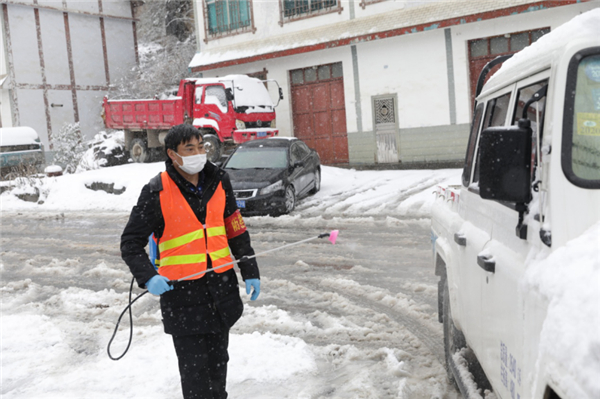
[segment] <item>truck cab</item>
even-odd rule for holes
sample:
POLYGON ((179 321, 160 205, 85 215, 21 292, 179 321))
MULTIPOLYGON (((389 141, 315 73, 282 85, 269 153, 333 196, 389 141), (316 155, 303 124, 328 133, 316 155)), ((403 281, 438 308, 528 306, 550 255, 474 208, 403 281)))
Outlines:
MULTIPOLYGON (((553 347, 548 330, 561 314, 543 282, 554 278, 544 274, 544 262, 551 264, 555 254, 594 228, 600 222, 600 40, 600 8, 574 18, 506 61, 481 89, 476 99, 461 186, 439 187, 432 211, 432 235, 435 273, 440 277, 438 299, 440 320, 444 325, 444 339, 449 379, 456 382, 463 395, 468 396, 474 383, 481 389, 492 389, 498 398, 593 398, 600 390, 575 371, 582 367, 571 355, 600 343, 597 323, 599 310, 590 315, 584 301, 571 310, 581 321, 582 332, 577 342, 565 341, 553 347)), ((556 292, 574 292, 587 281, 574 282, 565 278, 556 292)), ((558 269, 566 275, 580 265, 574 260, 558 269)), ((588 366, 600 373, 600 361, 588 366)), ((598 242, 594 267, 598 268, 598 242)), ((598 295, 586 299, 592 301, 600 300, 598 295)))
POLYGON ((203 131, 209 157, 216 160, 222 152, 236 145, 255 139, 278 136, 275 120, 275 106, 262 81, 242 75, 231 75, 221 78, 188 79, 184 82, 194 81, 193 125, 203 131))

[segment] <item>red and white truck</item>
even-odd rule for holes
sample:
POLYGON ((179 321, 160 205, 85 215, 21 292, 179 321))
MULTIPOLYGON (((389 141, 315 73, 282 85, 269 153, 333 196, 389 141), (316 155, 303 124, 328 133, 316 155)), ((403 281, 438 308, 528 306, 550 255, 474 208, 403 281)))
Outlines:
POLYGON ((209 160, 217 161, 225 151, 241 143, 251 140, 277 136, 275 107, 283 97, 281 88, 277 85, 279 97, 277 104, 274 104, 263 81, 244 75, 230 75, 220 78, 190 78, 181 80, 178 91, 166 99, 126 99, 110 100, 104 96, 102 115, 107 128, 125 130, 125 146, 134 162, 147 162, 164 152, 164 138, 172 126, 188 122, 202 131, 209 160))

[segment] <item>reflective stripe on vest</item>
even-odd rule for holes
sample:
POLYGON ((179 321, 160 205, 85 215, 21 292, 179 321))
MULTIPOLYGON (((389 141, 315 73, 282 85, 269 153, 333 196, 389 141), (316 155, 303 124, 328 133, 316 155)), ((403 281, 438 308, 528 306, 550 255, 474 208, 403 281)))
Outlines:
MULTIPOLYGON (((206 214, 206 225, 201 224, 176 184, 169 176, 167 172, 162 172, 161 177, 164 189, 160 192, 160 202, 165 224, 164 232, 158 243, 160 258, 156 263, 159 273, 173 281, 203 271, 207 269, 207 255, 211 257, 212 267, 217 267, 232 261, 228 243, 223 215, 226 202, 226 195, 220 183, 207 205, 206 214)), ((234 267, 231 265, 215 271, 221 273, 234 267)), ((192 279, 202 278, 202 274, 192 279)))

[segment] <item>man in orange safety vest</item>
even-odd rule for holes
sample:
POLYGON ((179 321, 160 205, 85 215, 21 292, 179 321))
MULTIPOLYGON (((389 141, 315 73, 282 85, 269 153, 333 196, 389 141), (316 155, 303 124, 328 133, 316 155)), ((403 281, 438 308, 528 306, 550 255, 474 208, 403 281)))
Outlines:
MULTIPOLYGON (((166 155, 166 170, 153 178, 143 188, 121 237, 122 257, 129 267, 139 286, 159 296, 165 333, 172 335, 178 361, 184 399, 227 399, 226 384, 229 330, 243 313, 243 304, 239 294, 238 280, 232 264, 176 283, 171 282, 242 258, 254 255, 248 232, 237 205, 227 173, 207 160, 202 137, 199 131, 191 125, 183 124, 172 128, 165 138, 166 155), (153 233, 158 248, 156 258, 151 260, 144 249, 153 233)), ((260 276, 255 258, 240 261, 239 266, 248 294, 252 293, 251 300, 255 300, 260 292, 260 276)))

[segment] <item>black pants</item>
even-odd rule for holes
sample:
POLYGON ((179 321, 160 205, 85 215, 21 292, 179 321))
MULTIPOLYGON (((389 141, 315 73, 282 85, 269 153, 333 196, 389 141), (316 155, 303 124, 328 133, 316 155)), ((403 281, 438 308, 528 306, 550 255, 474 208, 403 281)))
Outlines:
POLYGON ((183 336, 173 336, 174 343, 178 359, 183 395, 185 399, 227 399, 226 384, 228 353, 229 330, 223 332, 215 334, 206 334, 183 336))

